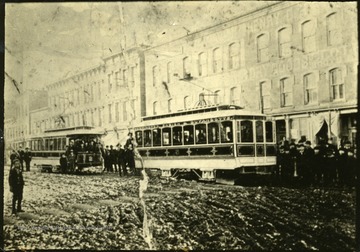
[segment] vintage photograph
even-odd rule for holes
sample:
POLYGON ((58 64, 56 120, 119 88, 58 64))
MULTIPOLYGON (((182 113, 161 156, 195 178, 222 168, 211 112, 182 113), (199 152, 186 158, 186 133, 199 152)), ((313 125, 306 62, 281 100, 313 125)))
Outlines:
POLYGON ((309 251, 360 251, 356 228, 357 142, 358 90, 358 7, 356 2, 238 1, 154 1, 120 2, 91 2, 5 3, 5 31, 4 108, 3 247, 3 251, 20 250, 172 250, 309 251))

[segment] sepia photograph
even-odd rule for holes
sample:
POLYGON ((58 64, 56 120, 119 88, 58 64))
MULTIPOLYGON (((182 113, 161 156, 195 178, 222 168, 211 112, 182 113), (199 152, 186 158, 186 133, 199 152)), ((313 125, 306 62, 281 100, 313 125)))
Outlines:
POLYGON ((167 250, 310 251, 360 251, 359 228, 356 224, 359 175, 357 159, 358 79, 358 2, 258 1, 196 1, 43 2, 5 2, 4 65, 4 124, 1 140, 4 144, 3 158, 3 251, 56 250, 167 250))

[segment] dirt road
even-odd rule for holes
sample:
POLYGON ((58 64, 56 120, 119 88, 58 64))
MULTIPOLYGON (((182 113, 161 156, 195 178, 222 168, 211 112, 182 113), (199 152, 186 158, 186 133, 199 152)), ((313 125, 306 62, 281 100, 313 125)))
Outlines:
MULTIPOLYGON (((355 195, 352 189, 330 188, 326 189, 316 188, 247 187, 198 183, 194 181, 162 180, 158 178, 150 178, 147 190, 144 195, 152 247, 156 249, 222 249, 261 250, 291 249, 302 250, 316 249, 325 250, 355 250, 355 195)), ((136 250, 149 248, 149 243, 145 242, 143 230, 144 209, 139 199, 139 178, 133 177, 120 178, 117 174, 91 175, 83 176, 30 172, 24 173, 25 184, 23 207, 26 212, 11 217, 11 195, 8 188, 7 179, 8 171, 5 171, 4 231, 5 249, 125 249, 136 250)))

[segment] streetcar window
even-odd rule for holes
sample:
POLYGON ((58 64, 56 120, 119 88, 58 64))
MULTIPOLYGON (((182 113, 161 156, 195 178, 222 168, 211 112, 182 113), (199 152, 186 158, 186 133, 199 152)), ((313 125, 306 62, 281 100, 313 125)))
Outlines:
POLYGON ((171 141, 171 128, 164 128, 162 131, 162 135, 163 145, 166 146, 171 144, 170 139, 171 141))
POLYGON ((228 142, 232 142, 233 140, 233 135, 232 122, 230 121, 226 121, 221 123, 221 142, 225 143, 228 142))
POLYGON ((152 145, 152 143, 151 130, 145 130, 144 133, 144 146, 146 146, 147 147, 152 145))
POLYGON ((268 122, 265 122, 266 139, 266 142, 273 142, 273 123, 270 121, 266 121, 268 122))
POLYGON ((161 144, 161 129, 159 128, 155 129, 153 129, 153 146, 160 146, 161 144))
POLYGON ((215 122, 213 123, 209 123, 208 126, 208 143, 219 143, 219 124, 215 122))
POLYGON ((256 142, 264 142, 264 136, 263 121, 256 121, 255 125, 256 127, 256 142))
POLYGON ((66 138, 62 138, 62 150, 66 150, 66 138))
POLYGON ((188 126, 184 126, 184 144, 189 145, 193 145, 194 143, 194 126, 192 125, 186 125, 188 126))
POLYGON ((182 143, 182 127, 180 126, 176 127, 173 127, 173 145, 181 145, 182 143))
POLYGON ((53 141, 54 145, 54 147, 53 145, 54 150, 58 150, 58 139, 55 138, 53 141))
POLYGON ((199 125, 195 125, 196 142, 196 144, 205 144, 206 142, 206 124, 197 124, 199 125))
POLYGON ((253 142, 253 122, 248 120, 245 120, 240 122, 240 128, 241 142, 253 142))
POLYGON ((138 145, 139 146, 141 147, 143 145, 142 138, 142 131, 136 131, 135 134, 135 138, 138 145))

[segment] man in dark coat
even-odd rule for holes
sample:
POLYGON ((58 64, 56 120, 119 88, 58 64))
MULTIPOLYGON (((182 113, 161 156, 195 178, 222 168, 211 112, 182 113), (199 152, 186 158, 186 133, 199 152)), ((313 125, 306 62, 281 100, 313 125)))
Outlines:
POLYGON ((24 212, 21 208, 21 203, 23 195, 24 180, 23 178, 20 161, 16 160, 15 160, 14 164, 10 171, 9 178, 9 182, 10 190, 13 194, 12 205, 12 214, 16 214, 18 212, 24 212), (14 207, 17 205, 17 208, 14 207))
POLYGON ((117 150, 113 148, 113 145, 110 145, 110 158, 111 166, 111 170, 117 172, 117 162, 118 164, 117 157, 117 150))
POLYGON ((325 171, 325 181, 324 181, 326 185, 331 185, 335 183, 336 181, 337 173, 336 168, 337 170, 338 151, 337 147, 332 143, 332 139, 331 137, 325 147, 326 154, 325 157, 325 166, 326 164, 325 171))
POLYGON ((65 153, 63 154, 62 155, 59 161, 60 161, 61 172, 64 173, 68 172, 67 171, 67 165, 68 161, 65 155, 65 153))
POLYGON ((304 169, 305 167, 304 174, 304 182, 308 184, 313 184, 314 182, 314 170, 313 166, 314 152, 313 148, 311 146, 311 142, 309 141, 305 141, 305 148, 304 152, 305 158, 304 169))
POLYGON ((20 145, 19 148, 18 152, 19 156, 19 158, 21 166, 21 170, 24 171, 23 163, 24 159, 24 150, 22 149, 22 145, 20 145))
POLYGON ((128 147, 131 143, 132 145, 134 141, 133 136, 131 132, 129 132, 128 135, 128 140, 127 138, 126 142, 124 146, 125 148, 129 148, 128 147))
POLYGON ((132 174, 134 174, 135 170, 135 164, 134 153, 133 146, 131 143, 126 150, 125 154, 126 158, 126 166, 129 167, 131 175, 132 174))
POLYGON ((122 176, 126 176, 127 175, 126 164, 125 155, 125 151, 122 147, 121 149, 121 144, 119 144, 118 147, 117 158, 119 170, 119 175, 122 176), (122 174, 123 172, 123 175, 122 174))
POLYGON ((31 152, 30 152, 28 147, 26 147, 24 154, 24 159, 26 166, 26 171, 30 171, 30 164, 32 157, 32 156, 31 152))

